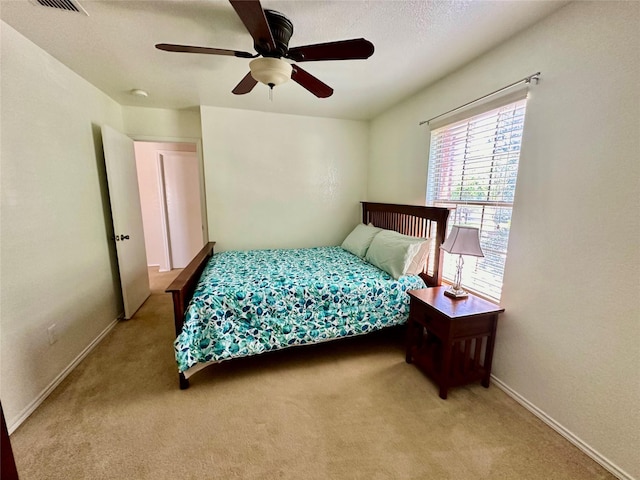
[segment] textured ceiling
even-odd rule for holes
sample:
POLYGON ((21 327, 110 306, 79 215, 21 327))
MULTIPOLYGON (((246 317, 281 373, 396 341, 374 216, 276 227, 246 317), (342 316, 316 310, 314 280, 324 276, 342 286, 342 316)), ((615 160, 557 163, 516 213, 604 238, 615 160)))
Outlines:
POLYGON ((292 81, 275 88, 273 101, 269 101, 268 88, 259 83, 249 95, 237 96, 230 92, 248 71, 248 59, 220 56, 164 52, 153 48, 156 43, 172 43, 213 47, 254 52, 252 39, 228 1, 147 0, 143 1, 117 0, 79 1, 89 16, 38 6, 28 0, 0 0, 0 18, 122 105, 179 109, 205 105, 337 118, 369 119, 553 12, 568 2, 535 0, 467 1, 262 1, 262 6, 284 13, 295 25, 289 47, 363 37, 375 44, 375 52, 369 60, 313 62, 302 64, 306 70, 334 88, 333 97, 320 100, 292 81), (135 88, 147 90, 150 96, 143 100, 127 93, 135 88))

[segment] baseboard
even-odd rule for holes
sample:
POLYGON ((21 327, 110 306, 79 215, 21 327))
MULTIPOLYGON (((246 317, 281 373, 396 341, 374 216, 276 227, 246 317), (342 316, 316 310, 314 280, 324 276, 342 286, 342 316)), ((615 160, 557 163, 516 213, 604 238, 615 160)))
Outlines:
POLYGON ((148 268, 156 268, 157 266, 159 273, 172 271, 171 270, 171 268, 163 268, 163 266, 159 264, 148 264, 148 268))
POLYGON ((490 376, 494 384, 508 395, 558 433, 603 467, 620 480, 635 480, 631 475, 624 471, 591 447, 570 431, 504 383, 493 375, 490 376))
POLYGON ((17 419, 7 425, 9 434, 13 433, 42 403, 54 390, 75 368, 95 347, 117 324, 118 319, 115 319, 60 373, 19 415, 17 419))

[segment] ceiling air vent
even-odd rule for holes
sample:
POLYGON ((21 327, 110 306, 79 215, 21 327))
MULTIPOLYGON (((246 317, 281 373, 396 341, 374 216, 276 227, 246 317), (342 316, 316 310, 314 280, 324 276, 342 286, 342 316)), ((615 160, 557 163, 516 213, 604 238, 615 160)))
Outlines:
POLYGON ((67 11, 81 13, 88 16, 88 14, 84 8, 75 0, 31 0, 32 4, 40 6, 54 8, 67 11))

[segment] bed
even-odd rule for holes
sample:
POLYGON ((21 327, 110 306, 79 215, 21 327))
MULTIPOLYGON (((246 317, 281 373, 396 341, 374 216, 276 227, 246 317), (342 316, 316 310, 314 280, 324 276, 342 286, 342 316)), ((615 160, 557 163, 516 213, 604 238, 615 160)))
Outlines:
POLYGON ((206 366, 235 358, 249 356, 289 347, 316 343, 368 333, 404 323, 408 316, 408 290, 441 285, 442 259, 439 246, 443 243, 449 211, 444 208, 362 202, 362 223, 414 237, 429 238, 429 254, 417 275, 405 275, 394 278, 366 260, 339 247, 326 247, 280 250, 229 251, 214 254, 214 242, 207 244, 167 289, 173 298, 176 339, 174 345, 181 389, 189 388, 189 377, 206 366))

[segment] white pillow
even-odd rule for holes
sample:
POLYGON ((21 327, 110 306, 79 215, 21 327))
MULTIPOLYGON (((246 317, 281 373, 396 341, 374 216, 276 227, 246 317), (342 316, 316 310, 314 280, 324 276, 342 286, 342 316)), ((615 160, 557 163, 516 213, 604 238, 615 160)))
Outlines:
POLYGON ((417 275, 423 272, 425 269, 426 264, 430 251, 431 242, 429 238, 425 238, 411 237, 422 243, 417 253, 414 257, 408 268, 404 274, 411 275, 417 275))
MULTIPOLYGON (((428 240, 407 236, 394 231, 387 230, 383 230, 374 237, 367 251, 365 258, 369 262, 388 273, 396 279, 403 275, 408 274, 412 267, 414 272, 417 267, 412 265, 414 259, 422 250, 426 242, 428 251, 428 240)), ((422 271, 421 267, 418 271, 422 271)))
POLYGON ((359 257, 364 258, 373 239, 383 229, 369 225, 359 224, 354 229, 345 239, 341 246, 342 248, 359 257))

